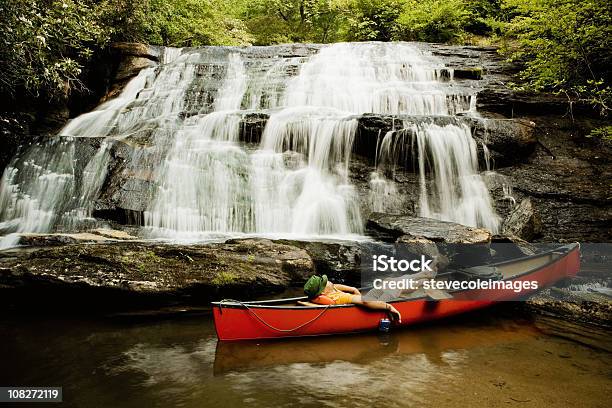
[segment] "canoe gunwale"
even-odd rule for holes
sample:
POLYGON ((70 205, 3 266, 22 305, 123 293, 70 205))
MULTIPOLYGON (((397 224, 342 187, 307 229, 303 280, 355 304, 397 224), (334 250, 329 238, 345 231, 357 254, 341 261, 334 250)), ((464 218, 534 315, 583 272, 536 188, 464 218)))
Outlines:
MULTIPOLYGON (((306 306, 298 305, 277 305, 280 303, 296 302, 305 300, 308 296, 300 296, 291 298, 273 299, 253 301, 239 301, 231 299, 213 302, 211 302, 213 308, 234 308, 245 309, 249 308, 256 309, 301 310, 326 308, 330 309, 349 308, 358 306, 354 304, 306 306)), ((541 253, 485 265, 490 267, 501 266, 538 258, 550 255, 556 252, 564 252, 561 256, 552 259, 543 265, 539 265, 521 273, 500 280, 511 281, 529 275, 558 262, 564 259, 572 252, 580 249, 580 244, 577 242, 568 244, 541 253)), ((391 304, 418 301, 428 299, 427 295, 413 298, 398 299, 386 302, 391 304)), ((471 291, 475 289, 460 289, 446 291, 452 294, 471 291)), ((359 288, 363 290, 371 289, 371 287, 359 288)))

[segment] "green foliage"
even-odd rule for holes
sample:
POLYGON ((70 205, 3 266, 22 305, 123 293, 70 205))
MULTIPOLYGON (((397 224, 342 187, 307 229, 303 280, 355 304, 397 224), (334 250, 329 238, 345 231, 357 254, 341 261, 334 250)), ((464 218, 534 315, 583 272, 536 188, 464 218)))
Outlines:
POLYGON ((223 271, 219 272, 212 278, 211 283, 216 286, 225 286, 235 284, 238 278, 238 276, 237 275, 231 272, 226 271, 223 271))
POLYGON ((249 31, 254 37, 254 44, 263 45, 296 42, 316 42, 323 43, 346 40, 346 31, 350 0, 254 0, 247 2, 238 15, 245 21, 249 31))
POLYGON ((610 71, 612 42, 612 14, 610 4, 607 0, 504 0, 502 13, 508 20, 499 24, 506 39, 506 44, 503 50, 512 61, 518 62, 524 66, 520 76, 523 81, 521 88, 536 91, 546 90, 566 94, 571 100, 579 100, 594 104, 599 108, 602 115, 608 114, 611 106, 610 71))
POLYGON ((242 7, 242 0, 148 0, 132 2, 128 0, 104 0, 97 5, 100 22, 108 29, 113 40, 143 42, 158 45, 181 47, 208 45, 248 45, 253 41, 253 37, 248 33, 244 22, 235 17, 236 9, 242 7))
POLYGON ((212 0, 176 0, 172 1, 160 0, 149 0, 147 8, 142 23, 143 36, 147 43, 178 47, 184 47, 206 45, 246 45, 251 43, 252 38, 247 32, 244 23, 230 15, 230 10, 226 3, 212 0))
POLYGON ((35 98, 65 98, 74 90, 85 90, 80 77, 94 53, 113 41, 137 41, 160 45, 185 46, 212 45, 245 45, 251 43, 253 38, 247 31, 244 23, 233 15, 236 5, 229 0, 224 1, 204 0, 147 0, 141 1, 119 0, 12 0, 0 2, 0 29, 3 34, 0 40, 0 95, 7 95, 12 98, 25 94, 35 98))
POLYGON ((612 126, 606 126, 594 129, 593 129, 587 137, 591 138, 595 138, 600 140, 604 143, 607 144, 612 145, 612 126))
POLYGON ((102 0, 96 2, 96 13, 99 24, 103 26, 112 41, 122 41, 137 42, 145 40, 144 33, 144 22, 147 20, 150 6, 149 0, 136 1, 122 0, 102 0))
POLYGON ((467 14, 463 28, 467 33, 475 35, 491 35, 494 31, 492 22, 501 15, 501 6, 502 0, 467 0, 465 3, 465 7, 467 14))
POLYGON ((411 0, 407 1, 401 14, 398 19, 398 22, 401 27, 401 39, 415 40, 433 42, 457 42, 464 36, 464 29, 468 20, 468 12, 466 8, 466 4, 464 0, 411 0))
POLYGON ((597 106, 603 116, 609 113, 612 103, 612 89, 610 85, 612 26, 611 8, 608 0, 140 0, 3 0, 0 6, 0 94, 15 97, 24 93, 35 97, 64 98, 74 89, 82 89, 83 85, 79 79, 94 53, 113 41, 133 41, 179 47, 209 45, 263 45, 292 42, 310 42, 415 40, 437 42, 466 43, 499 42, 506 57, 522 66, 518 88, 535 91, 551 91, 564 94, 571 100, 577 100, 597 106))
POLYGON ((105 44, 109 38, 106 31, 96 20, 94 7, 88 2, 68 0, 57 1, 47 0, 14 0, 0 3, 0 30, 3 34, 0 40, 0 94, 15 96, 23 92, 36 96, 43 96, 51 98, 64 97, 73 89, 82 87, 79 77, 83 66, 91 57, 94 51, 105 44))
POLYGON ((398 28, 398 17, 400 16, 404 2, 399 0, 355 0, 351 6, 350 29, 349 40, 358 41, 389 41, 395 38, 395 34, 398 28))

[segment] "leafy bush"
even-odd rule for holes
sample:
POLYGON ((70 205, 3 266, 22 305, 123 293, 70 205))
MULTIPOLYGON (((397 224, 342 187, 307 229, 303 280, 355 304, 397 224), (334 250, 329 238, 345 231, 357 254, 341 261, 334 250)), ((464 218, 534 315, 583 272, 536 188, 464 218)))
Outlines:
POLYGON ((253 37, 247 33, 246 28, 243 22, 231 16, 231 12, 226 3, 212 0, 149 0, 142 22, 143 38, 148 43, 168 46, 181 47, 208 45, 246 45, 251 43, 253 37))
MULTIPOLYGON (((346 40, 347 22, 351 0, 253 0, 247 2, 237 15, 246 22, 249 32, 253 34, 255 44, 262 45, 295 42, 314 42, 325 43, 346 40)), ((234 9, 241 9, 234 4, 234 9)))
POLYGON ((0 94, 14 97, 21 93, 52 98, 65 97, 72 89, 82 87, 79 77, 83 66, 91 57, 94 51, 105 44, 109 38, 107 30, 97 23, 95 9, 89 2, 66 0, 60 1, 40 0, 14 0, 0 3, 0 30, 3 34, 0 40, 0 94))
POLYGON ((468 19, 468 13, 463 0, 408 0, 398 20, 401 32, 398 36, 403 39, 433 42, 460 42, 464 34, 464 28, 468 19))
POLYGON ((350 30, 347 39, 354 41, 388 41, 396 39, 396 34, 398 27, 398 19, 402 11, 404 2, 399 0, 356 0, 350 5, 351 15, 349 19, 350 30))
POLYGON ((595 138, 600 140, 605 144, 611 145, 612 147, 612 126, 603 126, 605 127, 600 127, 592 130, 588 136, 587 137, 591 138, 595 138))
POLYGON ((520 76, 523 81, 521 88, 536 91, 547 90, 565 94, 570 99, 583 101, 596 105, 602 115, 607 115, 612 105, 612 90, 610 86, 610 75, 612 40, 612 12, 608 0, 504 0, 502 12, 507 18, 506 22, 502 21, 499 26, 503 31, 506 41, 503 51, 513 61, 520 63, 523 68, 520 76))

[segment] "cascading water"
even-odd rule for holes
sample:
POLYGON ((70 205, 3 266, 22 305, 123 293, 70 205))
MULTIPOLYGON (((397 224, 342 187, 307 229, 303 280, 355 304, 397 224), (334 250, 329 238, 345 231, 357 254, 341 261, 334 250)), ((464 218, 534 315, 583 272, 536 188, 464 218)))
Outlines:
POLYGON ((228 54, 224 80, 217 90, 211 110, 186 119, 176 135, 172 149, 160 171, 160 185, 152 204, 145 214, 145 222, 155 236, 178 237, 195 237, 208 233, 246 232, 296 234, 302 236, 343 235, 363 232, 356 190, 350 183, 348 166, 357 122, 356 116, 365 112, 425 114, 447 114, 469 109, 469 98, 445 92, 446 86, 441 82, 443 65, 410 45, 358 44, 337 44, 322 49, 310 58, 293 58, 274 61, 267 69, 257 64, 248 64, 239 52, 228 54), (243 113, 263 109, 272 109, 258 150, 251 151, 238 144, 239 122, 243 113), (286 73, 296 66, 300 73, 292 77, 286 73))
POLYGON ((499 221, 493 209, 488 190, 482 178, 478 173, 478 163, 476 145, 467 126, 425 124, 414 128, 417 140, 419 171, 421 185, 420 206, 420 214, 425 217, 436 218, 472 226, 482 226, 494 232, 497 231, 499 221), (426 188, 426 162, 430 162, 434 185, 430 190, 426 188), (432 160, 427 160, 428 154, 432 160))
POLYGON ((68 228, 74 227, 78 220, 88 218, 91 212, 91 206, 106 176, 106 166, 108 145, 103 141, 98 152, 84 168, 82 174, 76 174, 75 137, 104 137, 110 133, 119 122, 123 111, 144 87, 148 77, 152 74, 152 70, 145 69, 133 80, 129 83, 118 97, 99 106, 96 110, 82 115, 70 122, 59 132, 60 136, 46 143, 37 143, 5 169, 0 185, 0 231, 12 232, 0 240, 0 248, 14 245, 18 239, 14 232, 46 232, 59 225, 68 228))
MULTIPOLYGON (((419 204, 419 216, 455 222, 470 226, 482 226, 494 232, 498 231, 500 221, 493 208, 492 201, 484 179, 478 172, 477 144, 472 137, 470 129, 466 124, 452 124, 440 125, 433 123, 403 123, 401 130, 388 132, 381 142, 378 153, 378 168, 382 171, 391 165, 392 171, 399 155, 411 155, 418 164, 420 189, 419 204)), ((380 171, 375 173, 377 178, 380 171)))
MULTIPOLYGON (((452 72, 437 58, 409 43, 344 43, 312 48, 302 55, 286 56, 270 53, 259 59, 248 50, 228 47, 185 50, 166 48, 159 67, 146 69, 128 84, 121 96, 70 122, 59 134, 58 149, 33 148, 5 171, 0 189, 1 216, 3 231, 52 231, 67 214, 80 219, 88 217, 107 175, 110 152, 118 141, 132 146, 132 153, 121 166, 120 175, 148 184, 150 198, 144 209, 144 223, 151 236, 177 238, 201 238, 217 234, 245 233, 310 236, 352 236, 364 232, 357 191, 351 181, 349 163, 359 115, 366 113, 424 115, 449 115, 474 111, 474 97, 452 85, 452 72), (240 142, 241 120, 254 111, 269 115, 258 147, 240 142), (74 141, 82 138, 100 139, 97 150, 82 171, 75 171, 74 141)), ((496 217, 477 169, 474 144, 468 129, 459 125, 420 125, 415 128, 420 162, 431 161, 431 169, 421 168, 422 187, 420 211, 423 215, 496 229, 496 217)), ((372 210, 384 210, 389 203, 399 202, 394 184, 385 178, 382 171, 374 171, 369 194, 372 210)), ((382 140, 380 157, 398 154, 382 140)))

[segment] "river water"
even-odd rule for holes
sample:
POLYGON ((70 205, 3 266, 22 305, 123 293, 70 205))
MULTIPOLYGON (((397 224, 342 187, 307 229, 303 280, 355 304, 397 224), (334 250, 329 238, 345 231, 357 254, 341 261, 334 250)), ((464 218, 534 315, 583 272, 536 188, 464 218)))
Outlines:
POLYGON ((610 353, 544 334, 529 321, 512 317, 512 306, 504 305, 491 312, 482 312, 439 324, 416 327, 387 334, 356 335, 262 343, 218 343, 210 315, 148 321, 120 318, 0 317, 3 332, 0 341, 3 356, 0 385, 63 386, 64 407, 235 407, 239 406, 266 407, 302 406, 307 407, 401 407, 405 406, 448 407, 480 406, 497 407, 606 407, 612 380, 610 353))

